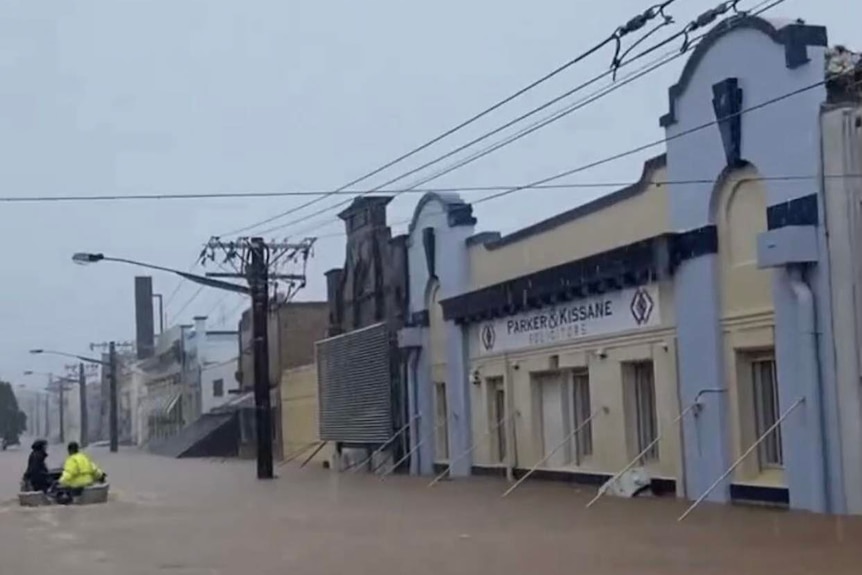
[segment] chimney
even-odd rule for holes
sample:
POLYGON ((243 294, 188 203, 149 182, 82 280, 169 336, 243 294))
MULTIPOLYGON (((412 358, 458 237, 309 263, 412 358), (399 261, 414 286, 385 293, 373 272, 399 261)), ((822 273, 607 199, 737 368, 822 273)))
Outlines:
POLYGON ((152 278, 148 276, 136 276, 135 281, 135 306, 136 328, 136 346, 138 359, 145 359, 154 356, 154 318, 153 299, 152 278))

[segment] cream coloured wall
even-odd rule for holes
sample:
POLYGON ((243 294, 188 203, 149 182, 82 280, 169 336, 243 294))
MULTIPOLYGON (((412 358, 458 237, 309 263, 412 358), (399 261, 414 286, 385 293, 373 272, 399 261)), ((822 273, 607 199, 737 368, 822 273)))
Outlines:
POLYGON ((659 442, 660 460, 647 468, 657 477, 678 478, 681 469, 679 426, 673 421, 680 412, 676 374, 676 347, 672 329, 664 328, 629 336, 589 340, 575 345, 489 358, 472 358, 471 369, 480 373, 480 384, 472 385, 473 436, 477 443, 474 459, 476 465, 499 465, 491 458, 496 439, 492 429, 489 380, 504 378, 507 393, 512 393, 515 407, 514 425, 516 448, 516 468, 529 468, 540 460, 544 453, 541 420, 541 401, 533 376, 546 372, 552 367, 553 355, 558 358, 558 369, 566 373, 574 369, 588 369, 592 412, 608 408, 592 420, 593 454, 580 465, 567 467, 560 470, 613 474, 623 467, 638 453, 629 440, 624 401, 624 364, 647 359, 653 361, 659 431, 664 436, 659 442))
POLYGON ((483 466, 499 466, 492 456, 496 438, 491 420, 489 380, 502 377, 515 412, 507 444, 516 446, 516 468, 530 468, 544 456, 540 391, 534 380, 535 375, 555 369, 567 372, 576 369, 588 369, 591 411, 607 409, 592 421, 593 453, 578 466, 568 466, 558 470, 613 474, 623 468, 638 452, 631 444, 624 400, 624 367, 627 362, 649 360, 653 361, 658 427, 662 438, 659 443, 660 460, 646 467, 655 477, 679 478, 682 469, 681 458, 680 427, 674 420, 680 412, 676 368, 675 323, 672 284, 666 281, 659 285, 660 327, 619 333, 609 337, 586 338, 568 343, 527 349, 498 355, 479 355, 479 326, 470 326, 470 374, 477 372, 479 384, 471 383, 471 394, 473 437, 477 444, 473 464, 483 466))
MULTIPOLYGON (((281 380, 282 426, 285 458, 311 444, 319 441, 318 395, 317 372, 315 363, 283 371, 281 380)), ((332 456, 332 448, 328 445, 315 455, 312 461, 319 462, 329 461, 332 456)))
POLYGON ((447 374, 446 345, 443 312, 439 303, 440 299, 440 287, 435 282, 428 296, 429 328, 429 356, 431 377, 427 384, 432 386, 429 396, 433 397, 433 423, 434 429, 433 438, 435 445, 433 453, 435 462, 444 462, 450 458, 444 456, 449 452, 448 444, 451 421, 451 414, 446 397, 447 374), (436 386, 443 384, 444 394, 437 393, 436 386), (446 445, 438 445, 444 441, 446 445))
MULTIPOLYGON (((774 354, 774 316, 772 296, 772 271, 757 269, 756 250, 758 234, 766 230, 766 190, 754 167, 748 166, 731 173, 716 192, 714 207, 719 240, 722 324, 724 340, 725 376, 727 382, 731 440, 731 456, 734 461, 756 441, 750 360, 754 357, 774 354)), ((784 476, 781 470, 760 471, 755 451, 733 473, 733 482, 772 486, 784 486, 784 476)))
POLYGON ((666 180, 666 169, 660 168, 646 174, 645 190, 641 193, 583 217, 508 245, 489 250, 481 244, 472 246, 469 251, 471 276, 471 291, 515 277, 582 258, 664 233, 669 230, 667 187, 654 184, 666 180))

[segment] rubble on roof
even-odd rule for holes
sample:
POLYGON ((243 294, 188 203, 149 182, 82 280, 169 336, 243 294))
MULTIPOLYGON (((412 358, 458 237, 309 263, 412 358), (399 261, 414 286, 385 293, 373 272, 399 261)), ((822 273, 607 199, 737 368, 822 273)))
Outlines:
POLYGON ((825 55, 827 98, 828 103, 857 102, 862 102, 862 55, 851 51, 843 46, 839 45, 828 50, 825 55))

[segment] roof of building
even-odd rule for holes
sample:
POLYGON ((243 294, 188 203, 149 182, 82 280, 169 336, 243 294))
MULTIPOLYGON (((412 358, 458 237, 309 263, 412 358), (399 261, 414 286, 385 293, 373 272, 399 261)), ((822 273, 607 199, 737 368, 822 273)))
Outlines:
POLYGON ((638 195, 647 190, 652 181, 652 174, 656 170, 666 166, 666 155, 662 154, 647 160, 644 164, 640 178, 633 184, 590 201, 504 236, 500 236, 499 232, 482 232, 467 239, 468 245, 474 245, 481 244, 487 249, 491 250, 500 248, 570 223, 576 220, 590 215, 638 195))

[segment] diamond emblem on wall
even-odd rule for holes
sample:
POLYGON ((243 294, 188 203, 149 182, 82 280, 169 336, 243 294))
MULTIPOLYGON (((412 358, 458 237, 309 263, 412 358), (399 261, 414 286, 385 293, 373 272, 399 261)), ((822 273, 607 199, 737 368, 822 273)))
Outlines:
POLYGON ((496 338, 495 330, 493 324, 488 323, 484 325, 481 330, 480 338, 485 351, 491 351, 494 346, 496 338))
POLYGON ((649 320, 654 307, 654 301, 648 291, 643 288, 638 288, 633 296, 630 306, 631 313, 638 325, 645 325, 649 320))

